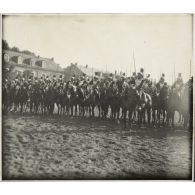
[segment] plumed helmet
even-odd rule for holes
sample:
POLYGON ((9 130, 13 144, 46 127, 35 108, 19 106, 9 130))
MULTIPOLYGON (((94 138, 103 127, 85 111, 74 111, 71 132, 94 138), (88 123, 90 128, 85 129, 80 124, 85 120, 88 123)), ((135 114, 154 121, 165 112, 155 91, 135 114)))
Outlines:
POLYGON ((144 71, 143 67, 142 69, 141 67, 140 72, 143 73, 144 71))
POLYGON ((148 79, 150 76, 150 74, 148 74, 147 77, 148 79))
POLYGON ((98 79, 98 78, 95 74, 94 79, 98 79))
POLYGON ((136 74, 140 77, 142 77, 142 74, 139 72, 136 74))

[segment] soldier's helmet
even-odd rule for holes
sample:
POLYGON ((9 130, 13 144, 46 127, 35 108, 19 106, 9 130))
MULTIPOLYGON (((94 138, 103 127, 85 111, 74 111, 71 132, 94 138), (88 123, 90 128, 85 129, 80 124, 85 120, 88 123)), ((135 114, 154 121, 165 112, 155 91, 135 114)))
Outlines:
POLYGON ((149 81, 148 85, 151 86, 152 86, 152 82, 153 84, 152 80, 150 81, 149 81))
POLYGON ((95 74, 94 79, 94 80, 98 80, 98 78, 95 74))
POLYGON ((180 73, 178 73, 178 77, 181 77, 183 75, 180 73))
POLYGON ((160 82, 164 82, 165 81, 164 77, 161 77, 160 80, 160 82))
POLYGON ((147 74, 147 78, 151 77, 150 76, 150 74, 147 74))
POLYGON ((62 75, 60 75, 59 78, 62 78, 62 75))
POLYGON ((133 76, 136 76, 136 72, 133 72, 133 76))
POLYGON ((137 73, 138 79, 139 79, 143 77, 142 73, 140 72, 137 73))
POLYGON ((165 77, 165 75, 166 74, 162 73, 162 77, 165 77))
POLYGON ((57 75, 53 75, 53 78, 57 77, 55 76, 57 75))
POLYGON ((140 68, 140 72, 143 73, 144 73, 144 69, 142 68, 140 68))

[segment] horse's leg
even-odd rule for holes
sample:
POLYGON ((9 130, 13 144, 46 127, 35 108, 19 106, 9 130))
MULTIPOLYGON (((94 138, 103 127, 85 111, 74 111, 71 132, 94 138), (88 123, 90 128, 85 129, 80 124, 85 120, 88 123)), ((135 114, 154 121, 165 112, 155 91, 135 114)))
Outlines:
POLYGON ((132 116, 133 112, 132 109, 129 109, 129 123, 131 129, 132 127, 132 116))
POLYGON ((95 117, 95 113, 94 112, 95 107, 96 106, 92 105, 92 117, 95 117))
POLYGON ((142 123, 142 118, 143 114, 141 113, 143 113, 143 109, 141 107, 138 111, 138 126, 141 127, 142 123))
POLYGON ((124 128, 126 128, 126 119, 127 109, 125 108, 123 108, 123 112, 124 124, 124 128))
POLYGON ((156 124, 156 109, 154 107, 152 110, 152 121, 154 128, 156 124))
POLYGON ((101 108, 99 104, 98 106, 98 115, 99 119, 101 115, 101 109, 100 111, 101 108))
POLYGON ((23 102, 21 100, 20 105, 20 113, 24 112, 23 111, 23 102))
POLYGON ((175 111, 172 111, 171 115, 172 123, 172 127, 174 127, 174 119, 175 111))
POLYGON ((150 125, 151 119, 151 108, 147 108, 147 115, 148 125, 150 125))
MULTIPOLYGON (((142 109, 141 115, 142 114, 141 120, 144 120, 143 121, 143 123, 145 126, 146 122, 146 108, 145 107, 143 108, 142 109)), ((142 122, 142 121, 141 121, 141 122, 142 122)))
POLYGON ((166 114, 165 109, 163 109, 163 126, 164 128, 166 114))
POLYGON ((101 104, 101 117, 103 120, 104 116, 104 108, 101 104))
POLYGON ((81 112, 83 118, 85 114, 85 106, 83 105, 81 105, 81 112))
POLYGON ((74 108, 75 106, 75 111, 74 115, 77 116, 77 104, 75 102, 74 108))
POLYGON ((73 105, 71 105, 71 116, 73 116, 73 105))
POLYGON ((158 109, 157 112, 158 125, 160 128, 160 121, 161 109, 158 109))

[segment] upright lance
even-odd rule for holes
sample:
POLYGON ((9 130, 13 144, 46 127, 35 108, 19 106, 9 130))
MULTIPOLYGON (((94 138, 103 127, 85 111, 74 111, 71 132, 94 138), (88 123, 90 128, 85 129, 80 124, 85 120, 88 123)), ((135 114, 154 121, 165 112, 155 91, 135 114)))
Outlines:
POLYGON ((93 71, 93 64, 92 67, 92 80, 94 78, 93 71))
POLYGON ((136 74, 136 68, 135 61, 134 50, 133 52, 133 56, 134 66, 134 70, 136 74))
POLYGON ((174 65, 174 84, 176 80, 175 69, 175 63, 174 65))

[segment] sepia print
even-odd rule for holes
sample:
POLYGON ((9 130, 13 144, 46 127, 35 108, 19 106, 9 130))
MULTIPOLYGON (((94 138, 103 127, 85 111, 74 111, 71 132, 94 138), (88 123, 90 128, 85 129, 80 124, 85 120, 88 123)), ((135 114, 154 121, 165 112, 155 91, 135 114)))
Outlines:
POLYGON ((124 180, 192 180, 193 94, 192 54, 193 30, 193 16, 189 14, 50 14, 8 14, 2 16, 2 180, 9 180, 124 180))

